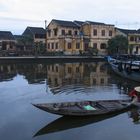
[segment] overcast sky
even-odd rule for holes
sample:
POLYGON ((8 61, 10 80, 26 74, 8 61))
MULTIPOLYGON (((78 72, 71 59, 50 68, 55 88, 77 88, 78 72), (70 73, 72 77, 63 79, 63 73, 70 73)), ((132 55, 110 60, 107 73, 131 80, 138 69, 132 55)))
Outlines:
POLYGON ((37 26, 44 27, 45 25, 45 21, 46 19, 48 24, 52 19, 69 20, 79 20, 84 21, 88 20, 98 22, 102 22, 106 23, 113 24, 116 26, 121 28, 136 29, 140 28, 140 0, 131 0, 133 1, 127 0, 0 0, 0 30, 8 30, 12 31, 13 34, 20 34, 24 31, 27 26, 37 26))

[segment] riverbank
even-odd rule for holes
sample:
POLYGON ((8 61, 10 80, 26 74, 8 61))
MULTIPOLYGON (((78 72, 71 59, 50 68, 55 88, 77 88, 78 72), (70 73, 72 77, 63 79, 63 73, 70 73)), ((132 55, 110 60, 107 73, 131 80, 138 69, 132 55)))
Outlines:
POLYGON ((66 62, 71 61, 69 62, 74 61, 95 61, 99 60, 98 61, 102 60, 103 62, 104 58, 103 56, 36 56, 38 57, 32 56, 11 56, 9 57, 0 57, 0 63, 6 62, 10 62, 15 61, 13 62, 17 61, 15 62, 26 61, 36 61, 41 60, 51 62, 55 62, 53 61, 58 62, 66 62))

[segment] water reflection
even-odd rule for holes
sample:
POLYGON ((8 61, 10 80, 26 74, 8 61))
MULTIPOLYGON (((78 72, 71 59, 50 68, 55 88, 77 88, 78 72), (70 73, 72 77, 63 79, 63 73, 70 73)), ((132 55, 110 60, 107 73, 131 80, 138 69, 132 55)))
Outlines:
POLYGON ((87 88, 89 91, 91 86, 107 86, 107 85, 115 83, 118 87, 121 93, 122 89, 124 93, 128 93, 132 88, 140 83, 134 83, 132 80, 131 82, 116 75, 110 71, 110 70, 109 66, 108 68, 106 62, 88 62, 82 63, 84 62, 79 62, 77 63, 56 63, 51 64, 43 63, 35 63, 29 64, 31 63, 18 64, 20 63, 14 64, 15 63, 9 64, 0 64, 0 82, 5 81, 9 81, 11 80, 19 74, 19 75, 23 75, 26 80, 27 80, 29 84, 43 84, 45 83, 47 85, 46 88, 49 87, 51 90, 53 94, 57 94, 68 89, 71 93, 71 89, 82 92, 87 88))
POLYGON ((99 63, 94 62, 92 63, 69 63, 45 64, 36 64, 38 63, 32 64, 29 63, 25 64, 0 64, 0 81, 12 80, 17 74, 23 75, 26 80, 27 80, 29 84, 33 84, 37 83, 40 84, 46 82, 52 88, 62 87, 64 85, 74 85, 76 84, 88 86, 95 85, 107 85, 109 77, 108 73, 107 75, 107 70, 105 66, 105 62, 97 62, 99 63))
POLYGON ((133 108, 132 110, 128 112, 129 117, 132 118, 134 124, 140 124, 140 108, 133 108))
POLYGON ((2 113, 0 119, 1 125, 0 137, 2 140, 15 139, 25 140, 32 139, 31 137, 48 133, 52 133, 52 136, 51 134, 43 137, 32 138, 40 140, 48 138, 49 139, 72 139, 76 137, 78 139, 87 139, 87 137, 90 139, 94 137, 94 139, 114 139, 112 138, 121 139, 139 139, 139 125, 135 126, 129 124, 139 124, 140 120, 140 110, 133 110, 129 111, 124 115, 120 115, 112 119, 108 119, 118 114, 116 114, 109 116, 94 117, 71 119, 73 118, 63 118, 63 117, 56 121, 52 122, 35 134, 34 134, 40 127, 41 123, 43 123, 42 127, 48 122, 55 119, 57 117, 55 116, 36 109, 30 103, 35 103, 61 101, 72 101, 102 99, 114 99, 119 98, 123 99, 128 96, 124 95, 135 86, 140 85, 138 83, 121 78, 114 74, 105 62, 60 63, 40 63, 22 63, 0 64, 0 89, 1 93, 0 100, 1 104, 0 109, 2 113), (59 132, 59 131, 71 129, 68 133, 59 132), (81 127, 89 124, 94 124, 83 128, 81 127), (83 129, 85 133, 80 133, 83 129), (22 127, 19 130, 19 124, 22 127), (102 121, 106 119, 109 121, 102 121), (73 128, 79 128, 80 129, 72 129, 73 128), (127 133, 129 136, 125 137, 127 133), (129 137, 130 135, 136 137, 129 137), (53 133, 51 132, 57 132, 59 133, 53 133), (100 120, 102 123, 99 123, 100 120), (128 116, 130 117, 128 120, 128 116), (95 124, 95 122, 99 122, 95 124))
POLYGON ((110 81, 112 84, 116 84, 118 88, 119 90, 120 88, 120 94, 124 94, 128 93, 135 87, 140 85, 140 83, 139 82, 135 82, 135 81, 123 78, 114 73, 110 68, 109 66, 108 69, 108 75, 109 73, 110 77, 112 77, 110 80, 110 81))
POLYGON ((13 80, 13 79, 17 74, 16 69, 16 65, 14 64, 8 64, 10 65, 2 64, 4 65, 0 65, 0 82, 4 81, 8 81, 13 80))
POLYGON ((118 115, 126 112, 129 111, 129 114, 131 111, 131 115, 130 117, 134 118, 134 114, 132 113, 134 109, 130 110, 132 109, 128 109, 126 110, 125 110, 114 113, 103 115, 93 116, 77 117, 68 117, 64 116, 59 118, 48 124, 44 127, 39 130, 34 136, 34 137, 36 136, 52 133, 61 131, 70 129, 75 128, 81 127, 86 125, 96 123, 110 118, 114 117, 118 115))

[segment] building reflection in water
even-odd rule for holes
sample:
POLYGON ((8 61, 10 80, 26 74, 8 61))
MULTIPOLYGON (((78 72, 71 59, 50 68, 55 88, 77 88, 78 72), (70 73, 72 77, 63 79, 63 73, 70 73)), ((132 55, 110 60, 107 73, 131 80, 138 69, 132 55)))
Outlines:
POLYGON ((8 81, 13 80, 13 78, 17 75, 16 66, 15 64, 11 64, 7 65, 8 64, 3 64, 1 65, 0 66, 0 82, 4 81, 8 81))
POLYGON ((105 68, 104 64, 105 64, 104 62, 101 62, 97 63, 70 63, 60 64, 48 65, 47 67, 48 79, 48 83, 53 87, 60 86, 68 84, 81 84, 90 86, 95 85, 107 85, 108 83, 109 76, 107 72, 107 68, 105 68))
POLYGON ((84 62, 80 63, 78 62, 76 63, 55 63, 51 64, 47 63, 25 63, 19 64, 21 63, 13 64, 15 63, 9 64, 0 64, 0 82, 4 81, 11 80, 18 75, 23 75, 23 77, 27 80, 29 84, 46 84, 46 88, 50 88, 53 94, 55 94, 59 93, 60 88, 68 88, 65 86, 67 86, 72 89, 72 86, 76 86, 80 88, 82 87, 101 86, 105 86, 111 84, 116 84, 120 90, 128 91, 133 88, 136 84, 136 83, 132 84, 133 82, 130 83, 129 81, 121 78, 113 74, 109 71, 110 69, 106 64, 106 62, 84 62))

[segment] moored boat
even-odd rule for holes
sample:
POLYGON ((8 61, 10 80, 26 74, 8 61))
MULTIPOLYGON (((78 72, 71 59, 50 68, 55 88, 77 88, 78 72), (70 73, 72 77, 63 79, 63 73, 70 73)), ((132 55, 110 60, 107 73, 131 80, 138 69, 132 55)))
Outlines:
POLYGON ((38 108, 42 110, 46 111, 50 113, 66 116, 83 116, 100 115, 107 114, 115 112, 122 110, 124 110, 132 106, 130 103, 130 100, 99 100, 97 101, 87 101, 69 102, 53 103, 49 103, 33 104, 33 105, 38 108))
MULTIPOLYGON (((135 109, 136 112, 138 110, 136 110, 137 108, 129 108, 125 110, 123 110, 109 114, 100 115, 96 116, 87 116, 81 117, 67 116, 63 116, 49 123, 34 134, 34 137, 46 134, 62 131, 70 129, 82 127, 87 125, 95 123, 106 120, 107 119, 114 117, 118 115, 129 111, 130 112, 134 110, 135 109)), ((131 117, 133 117, 132 115, 131 117)))
POLYGON ((122 61, 109 57, 108 58, 108 62, 111 66, 111 67, 114 72, 122 77, 132 80, 139 82, 140 82, 140 65, 138 65, 138 62, 122 61))

